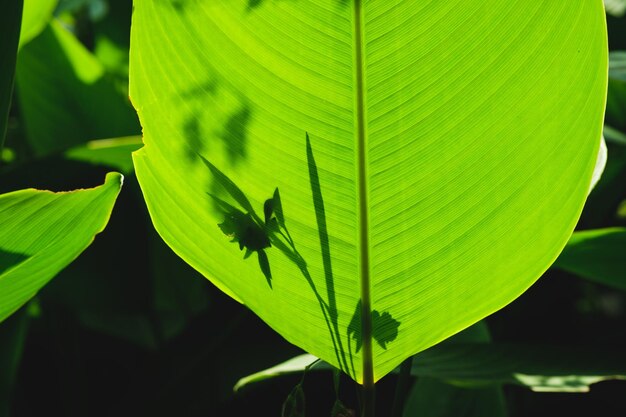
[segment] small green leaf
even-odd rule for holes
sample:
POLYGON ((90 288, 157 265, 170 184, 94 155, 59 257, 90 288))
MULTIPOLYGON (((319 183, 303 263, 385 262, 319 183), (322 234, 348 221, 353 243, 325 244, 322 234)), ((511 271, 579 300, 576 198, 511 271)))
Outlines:
POLYGON ((592 281, 626 291, 626 228, 609 228, 583 231, 574 233, 564 250, 556 261, 554 266, 578 275, 592 281))
POLYGON ((104 184, 94 188, 58 193, 30 189, 17 191, 0 195, 0 262, 0 321, 2 321, 37 293, 38 290, 79 255, 93 240, 95 235, 103 230, 107 223, 117 196, 122 184, 122 175, 115 173, 109 173, 104 184))
POLYGON ((282 410, 281 417, 305 417, 305 396, 304 391, 301 384, 297 384, 294 388, 290 393, 287 398, 283 404, 282 410))
POLYGON ((84 144, 70 149, 64 154, 67 159, 87 162, 96 165, 106 166, 120 171, 124 174, 131 174, 134 170, 131 153, 141 147, 142 143, 140 136, 132 136, 117 138, 105 139, 90 141, 84 144))

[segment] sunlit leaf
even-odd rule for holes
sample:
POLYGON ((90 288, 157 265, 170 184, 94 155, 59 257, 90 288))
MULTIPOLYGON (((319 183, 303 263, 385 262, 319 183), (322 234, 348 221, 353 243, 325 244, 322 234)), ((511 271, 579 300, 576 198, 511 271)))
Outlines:
POLYGON ((103 185, 93 188, 60 193, 30 189, 17 191, 0 195, 0 322, 36 294, 38 290, 80 254, 93 240, 95 235, 103 230, 107 223, 122 183, 122 177, 118 174, 110 173, 103 185))
POLYGON ((134 154, 135 169, 156 229, 173 250, 225 292, 244 303, 287 340, 335 365, 360 382, 378 380, 409 356, 435 344, 502 307, 526 290, 552 263, 571 235, 586 198, 600 145, 607 77, 605 14, 600 0, 559 2, 446 1, 442 2, 306 0, 291 1, 165 2, 135 0, 131 38, 130 93, 143 125, 145 147, 134 154), (285 227, 265 227, 271 247, 263 249, 268 263, 246 259, 220 228, 229 205, 261 225, 264 203, 279 189, 285 227), (355 342, 354 311, 362 305, 361 344, 355 342), (375 312, 386 321, 384 326, 374 326, 375 312), (266 278, 271 268, 271 287, 266 278))
POLYGON ((24 5, 19 42, 20 47, 27 43, 42 32, 52 18, 54 10, 59 0, 24 0, 24 5))

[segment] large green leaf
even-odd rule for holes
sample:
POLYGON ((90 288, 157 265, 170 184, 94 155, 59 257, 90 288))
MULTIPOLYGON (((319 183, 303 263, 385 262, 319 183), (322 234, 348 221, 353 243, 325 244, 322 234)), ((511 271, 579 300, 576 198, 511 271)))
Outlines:
POLYGON ((571 234, 588 191, 600 141, 607 76, 606 30, 601 0, 504 2, 493 0, 431 2, 335 0, 173 2, 136 0, 131 34, 130 93, 143 125, 145 147, 134 154, 135 168, 156 229, 173 250, 231 296, 243 302, 285 338, 366 383, 379 379, 409 356, 439 342, 507 304, 530 286, 553 262, 571 234))
POLYGON ((95 235, 105 228, 122 183, 121 174, 108 174, 104 184, 94 188, 58 193, 29 189, 17 191, 0 195, 0 322, 32 297, 37 291, 81 253, 93 240, 95 235))

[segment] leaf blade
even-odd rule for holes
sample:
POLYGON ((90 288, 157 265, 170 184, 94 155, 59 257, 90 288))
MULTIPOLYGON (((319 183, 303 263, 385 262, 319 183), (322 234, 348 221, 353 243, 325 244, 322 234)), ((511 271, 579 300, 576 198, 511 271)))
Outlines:
POLYGON ((6 261, 0 277, 0 321, 7 317, 28 300, 48 281, 81 253, 91 242, 96 234, 104 229, 121 186, 122 178, 120 174, 110 173, 107 177, 104 184, 96 188, 62 193, 54 193, 30 189, 7 193, 0 196, 0 212, 3 217, 0 235, 0 250, 13 256, 2 256, 2 261, 6 261))
MULTIPOLYGON (((220 288, 246 304, 289 341, 326 359, 361 382, 363 351, 357 351, 349 330, 356 306, 364 298, 359 289, 371 287, 372 305, 364 310, 389 318, 386 333, 398 322, 397 337, 392 343, 372 343, 375 381, 407 357, 442 340, 505 305, 531 285, 554 260, 573 230, 589 188, 600 142, 606 73, 606 34, 600 1, 544 5, 530 3, 516 7, 500 2, 453 2, 415 6, 409 2, 363 3, 363 92, 358 93, 355 62, 355 9, 360 2, 261 2, 251 10, 244 1, 221 4, 184 3, 178 6, 137 1, 132 32, 130 91, 144 127, 144 147, 133 155, 137 173, 156 228, 173 249, 220 288), (273 277, 270 290, 258 265, 244 260, 216 226, 223 220, 206 193, 217 196, 215 174, 198 162, 198 153, 239 189, 256 212, 278 187, 284 214, 299 256, 288 256, 275 245, 266 251, 273 277), (334 280, 327 280, 317 210, 311 199, 305 132, 309 132, 325 203, 324 207, 334 280), (364 269, 371 269, 371 285, 361 285, 364 269), (370 267, 360 267, 366 249, 370 250, 370 267), (364 124, 360 158, 358 123, 364 124), (336 298, 336 309, 329 309, 329 293, 336 298), (364 214, 372 220, 363 228, 364 214), (364 99, 360 116, 358 99, 364 99)), ((362 331, 364 342, 374 338, 362 331)))

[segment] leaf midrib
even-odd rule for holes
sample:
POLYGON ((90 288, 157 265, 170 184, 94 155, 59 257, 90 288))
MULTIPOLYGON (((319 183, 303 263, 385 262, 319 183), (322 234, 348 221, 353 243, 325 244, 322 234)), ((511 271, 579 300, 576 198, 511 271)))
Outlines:
POLYGON ((355 114, 356 120, 357 169, 359 228, 359 271, 361 299, 361 315, 363 362, 363 386, 368 387, 374 387, 373 365, 371 305, 370 282, 369 237, 369 227, 367 183, 367 165, 365 111, 363 41, 363 19, 362 0, 354 0, 354 30, 355 86, 356 110, 355 114))

